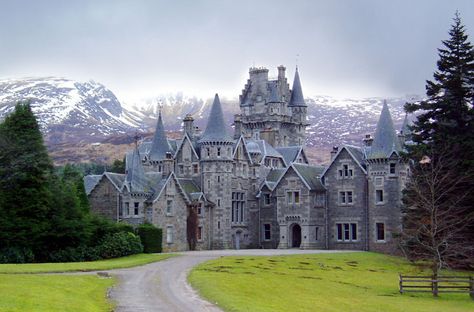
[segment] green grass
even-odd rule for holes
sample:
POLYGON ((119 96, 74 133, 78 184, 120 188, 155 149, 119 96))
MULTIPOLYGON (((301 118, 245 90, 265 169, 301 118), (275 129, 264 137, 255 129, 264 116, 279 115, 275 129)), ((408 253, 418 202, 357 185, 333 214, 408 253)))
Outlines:
POLYGON ((225 257, 203 263, 192 270, 188 278, 191 284, 209 301, 216 303, 226 311, 408 311, 474 311, 474 302, 467 293, 459 294, 440 294, 440 298, 434 298, 429 294, 424 293, 398 294, 398 273, 409 274, 421 273, 418 269, 400 258, 373 253, 327 254, 263 257, 225 257))
POLYGON ((134 267, 166 259, 176 255, 170 254, 139 254, 130 256, 112 259, 86 262, 56 263, 44 263, 22 264, 0 264, 0 273, 45 273, 62 272, 85 271, 108 270, 113 269, 134 267))
POLYGON ((100 278, 95 275, 53 275, 31 274, 26 275, 12 274, 0 274, 0 311, 4 312, 23 311, 82 311, 86 312, 103 311, 112 311, 113 305, 107 300, 106 295, 107 289, 113 285, 115 279, 109 278, 100 278))

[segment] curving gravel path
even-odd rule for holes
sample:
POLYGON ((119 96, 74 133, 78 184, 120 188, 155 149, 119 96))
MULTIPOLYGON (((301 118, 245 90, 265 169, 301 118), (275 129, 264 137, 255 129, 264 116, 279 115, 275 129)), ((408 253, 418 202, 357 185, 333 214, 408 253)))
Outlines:
POLYGON ((224 256, 265 256, 299 254, 331 253, 343 251, 327 250, 300 250, 296 249, 282 250, 227 250, 197 251, 180 253, 180 256, 138 267, 106 271, 110 274, 118 277, 119 283, 110 292, 111 299, 117 303, 116 312, 133 312, 164 311, 168 312, 181 311, 185 312, 192 311, 221 311, 217 306, 202 299, 198 295, 187 282, 187 275, 191 268, 202 262, 224 256))

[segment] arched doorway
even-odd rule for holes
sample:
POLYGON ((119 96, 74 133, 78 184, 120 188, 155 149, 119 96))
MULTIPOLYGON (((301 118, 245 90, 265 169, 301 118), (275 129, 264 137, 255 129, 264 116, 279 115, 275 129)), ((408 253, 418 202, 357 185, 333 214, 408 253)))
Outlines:
POLYGON ((292 236, 291 247, 294 248, 299 248, 301 244, 301 227, 297 224, 293 224, 291 234, 292 232, 292 236))

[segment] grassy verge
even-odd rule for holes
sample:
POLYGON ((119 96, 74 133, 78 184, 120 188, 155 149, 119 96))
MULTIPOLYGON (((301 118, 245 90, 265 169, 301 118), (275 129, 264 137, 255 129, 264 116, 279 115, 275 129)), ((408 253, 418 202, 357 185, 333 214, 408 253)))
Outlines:
POLYGON ((327 254, 263 257, 224 257, 201 264, 193 270, 188 277, 191 284, 209 301, 215 302, 226 311, 389 311, 474 311, 474 303, 468 294, 441 294, 439 298, 434 298, 429 294, 398 294, 398 273, 421 273, 418 269, 400 258, 373 253, 343 253, 341 254, 327 254))
POLYGON ((100 278, 94 275, 46 275, 36 274, 32 275, 2 274, 0 277, 0 311, 49 311, 82 311, 86 312, 103 311, 111 311, 113 307, 106 297, 107 290, 114 283, 114 279, 110 278, 100 278))
POLYGON ((11 274, 24 273, 47 273, 62 272, 85 271, 108 270, 113 269, 134 267, 166 259, 176 255, 171 254, 140 254, 119 258, 87 262, 57 263, 45 263, 23 264, 0 264, 0 273, 7 273, 11 274))

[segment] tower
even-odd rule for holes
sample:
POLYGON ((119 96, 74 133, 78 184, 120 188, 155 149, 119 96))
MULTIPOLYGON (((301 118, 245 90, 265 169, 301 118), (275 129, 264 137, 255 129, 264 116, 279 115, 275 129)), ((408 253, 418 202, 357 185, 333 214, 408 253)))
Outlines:
POLYGON ((173 151, 166 136, 162 119, 162 114, 160 109, 155 132, 152 142, 151 147, 146 159, 154 170, 160 172, 165 176, 169 175, 173 170, 173 151))
POLYGON ((263 139, 275 147, 292 146, 303 145, 305 141, 305 131, 307 124, 306 120, 307 108, 303 95, 298 69, 296 71, 292 90, 291 91, 285 75, 286 68, 279 65, 277 78, 273 80, 268 77, 268 69, 264 68, 250 68, 249 73, 249 78, 239 98, 240 102, 241 113, 235 116, 235 139, 241 135, 246 138, 263 139))
POLYGON ((368 237, 369 249, 387 252, 396 245, 392 234, 400 231, 401 205, 401 200, 402 190, 406 181, 407 165, 400 157, 400 153, 402 149, 399 139, 395 131, 393 123, 387 103, 384 101, 382 110, 371 146, 367 148, 367 161, 368 197, 368 218, 369 224, 368 237))
POLYGON ((201 188, 209 200, 215 204, 211 221, 211 233, 212 249, 230 248, 231 244, 231 236, 230 232, 231 226, 231 195, 229 191, 231 188, 231 183, 233 152, 232 148, 234 143, 233 139, 228 133, 225 124, 221 104, 218 96, 216 93, 211 109, 207 126, 201 138, 198 142, 200 149, 201 175, 201 188))

